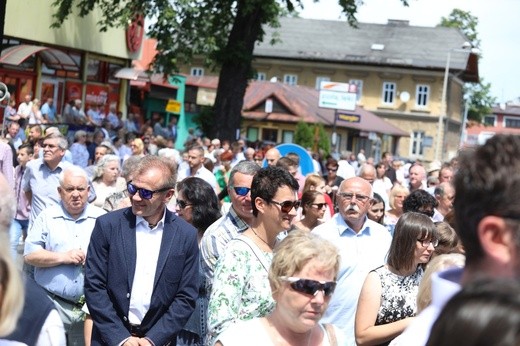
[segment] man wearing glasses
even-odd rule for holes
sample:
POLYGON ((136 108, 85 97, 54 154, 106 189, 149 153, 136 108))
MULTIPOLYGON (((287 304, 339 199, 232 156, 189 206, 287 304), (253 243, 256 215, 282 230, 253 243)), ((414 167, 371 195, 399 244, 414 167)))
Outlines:
POLYGON ((85 269, 85 286, 86 302, 94 323, 91 345, 164 345, 176 342, 176 334, 183 328, 195 307, 195 301, 198 295, 199 270, 197 232, 195 228, 168 210, 166 206, 174 194, 176 175, 174 164, 168 160, 148 154, 139 162, 127 187, 128 192, 131 197, 131 207, 118 210, 98 218, 91 237, 85 269))
POLYGON ((339 212, 333 216, 331 220, 315 228, 312 232, 321 236, 337 245, 341 256, 341 264, 335 293, 321 322, 334 324, 344 332, 348 345, 356 345, 354 334, 354 324, 358 298, 364 281, 369 271, 383 265, 391 242, 391 236, 385 227, 367 218, 367 212, 371 206, 373 193, 372 187, 368 181, 359 177, 353 177, 342 181, 336 196, 336 202, 339 212))
POLYGON ((260 168, 256 163, 248 161, 240 162, 231 170, 227 188, 231 201, 231 206, 228 212, 210 226, 203 235, 201 242, 201 266, 207 280, 208 297, 210 292, 215 267, 218 259, 225 249, 228 242, 246 230, 252 222, 253 218, 250 191, 253 178, 260 168))

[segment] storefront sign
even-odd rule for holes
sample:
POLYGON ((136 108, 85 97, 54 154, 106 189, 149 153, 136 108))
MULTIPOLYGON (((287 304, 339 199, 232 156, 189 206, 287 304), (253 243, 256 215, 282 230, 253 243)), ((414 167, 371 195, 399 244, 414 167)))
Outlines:
POLYGON ((179 101, 171 99, 169 99, 165 109, 167 112, 172 113, 179 114, 181 111, 181 104, 179 101))

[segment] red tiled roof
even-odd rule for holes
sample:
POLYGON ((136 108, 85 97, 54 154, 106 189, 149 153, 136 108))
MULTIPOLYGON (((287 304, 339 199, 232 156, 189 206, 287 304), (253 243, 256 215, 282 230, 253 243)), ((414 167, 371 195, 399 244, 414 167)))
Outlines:
MULTIPOLYGON (((276 121, 287 122, 295 122, 303 121, 309 123, 322 123, 329 126, 334 124, 335 110, 318 107, 319 91, 310 87, 300 86, 292 86, 278 82, 256 81, 252 81, 247 88, 243 108, 243 116, 247 119, 276 121), (287 113, 277 113, 275 112, 267 114, 263 109, 266 100, 270 98, 274 100, 287 109, 287 113)), ((408 133, 383 120, 373 113, 366 110, 360 107, 356 107, 355 111, 345 111, 341 113, 359 115, 361 119, 359 123, 349 123, 341 121, 337 121, 337 126, 343 128, 350 128, 362 131, 374 132, 391 135, 402 136, 408 136, 408 133)))

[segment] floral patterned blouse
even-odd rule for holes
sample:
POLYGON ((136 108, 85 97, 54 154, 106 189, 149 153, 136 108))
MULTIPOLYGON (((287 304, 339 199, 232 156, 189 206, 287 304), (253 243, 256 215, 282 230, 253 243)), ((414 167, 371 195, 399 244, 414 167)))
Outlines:
POLYGON ((418 287, 424 273, 423 267, 419 266, 413 274, 408 276, 400 276, 393 273, 384 265, 372 271, 378 274, 381 282, 382 290, 381 305, 379 309, 375 325, 381 325, 390 323, 401 320, 405 318, 415 316, 417 311, 416 300, 418 291, 418 287))
POLYGON ((219 259, 216 266, 212 290, 208 306, 208 333, 207 344, 212 345, 217 337, 221 333, 233 323, 242 320, 247 320, 257 317, 262 317, 270 313, 275 308, 275 303, 272 297, 268 277, 268 270, 274 254, 261 251, 248 237, 240 235, 229 242, 223 255, 219 259))

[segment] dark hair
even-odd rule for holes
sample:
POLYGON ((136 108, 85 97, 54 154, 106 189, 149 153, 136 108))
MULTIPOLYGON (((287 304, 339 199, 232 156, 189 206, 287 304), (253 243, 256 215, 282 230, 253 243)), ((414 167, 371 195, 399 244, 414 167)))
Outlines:
POLYGON ((380 224, 384 225, 384 221, 385 215, 386 206, 385 202, 381 196, 377 193, 373 193, 372 201, 371 207, 376 204, 382 203, 383 205, 383 213, 379 221, 373 220, 380 224))
POLYGON ((451 253, 460 253, 460 241, 454 229, 446 222, 436 222, 435 225, 437 232, 439 243, 434 252, 434 256, 451 253))
POLYGON ((395 227, 394 233, 388 255, 387 264, 397 270, 407 270, 412 268, 414 262, 415 252, 417 244, 417 240, 424 240, 437 239, 437 231, 433 222, 430 218, 423 214, 415 212, 407 212, 400 217, 395 227))
MULTIPOLYGON (((454 204, 456 229, 464 247, 466 255, 466 263, 470 264, 479 261, 484 258, 484 254, 477 231, 479 223, 485 216, 492 215, 520 219, 520 200, 517 195, 520 189, 520 137, 515 135, 495 135, 483 145, 475 150, 470 150, 461 153, 458 170, 455 176, 455 197, 454 204)), ((519 232, 516 225, 512 224, 514 238, 519 242, 519 232)))
POLYGON ((331 157, 332 158, 328 158, 326 162, 325 167, 338 167, 338 163, 335 159, 331 157))
POLYGON ((433 326, 426 346, 451 345, 477 346, 484 345, 517 346, 520 342, 520 283, 515 279, 488 280, 474 281, 468 284, 447 302, 433 326))
POLYGON ((314 190, 308 190, 302 194, 301 200, 302 206, 302 215, 305 215, 305 205, 310 206, 315 201, 316 197, 321 196, 319 195, 323 196, 324 194, 318 191, 314 190))
POLYGON ((288 171, 289 169, 289 167, 297 167, 297 165, 291 158, 284 156, 286 157, 282 157, 277 161, 276 166, 284 169, 288 171))
POLYGON ((297 153, 293 152, 290 152, 286 154, 285 157, 287 157, 294 161, 295 165, 298 166, 299 166, 300 162, 300 157, 297 153))
POLYGON ((296 192, 298 191, 299 185, 296 179, 286 170, 282 168, 269 166, 270 167, 261 168, 253 178, 251 190, 251 199, 253 215, 256 217, 258 216, 258 210, 255 203, 256 198, 261 198, 268 203, 270 203, 280 187, 287 186, 296 192))
POLYGON ((430 217, 434 216, 433 215, 434 209, 438 204, 437 200, 429 193, 424 190, 420 189, 412 192, 407 196, 403 202, 403 212, 415 212, 422 213, 430 217))
POLYGON ((177 192, 182 194, 188 203, 192 204, 192 225, 202 233, 215 221, 221 216, 218 198, 210 184, 198 177, 188 177, 177 183, 177 192))
POLYGON ((28 142, 21 144, 18 148, 18 150, 25 149, 26 149, 28 155, 31 156, 34 154, 34 149, 33 145, 29 142, 28 142))

